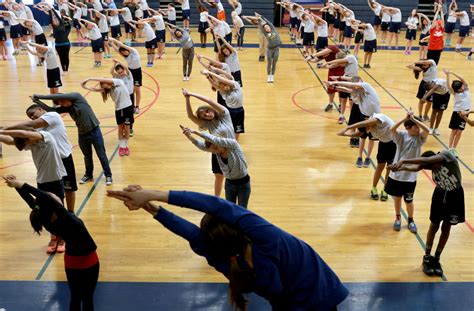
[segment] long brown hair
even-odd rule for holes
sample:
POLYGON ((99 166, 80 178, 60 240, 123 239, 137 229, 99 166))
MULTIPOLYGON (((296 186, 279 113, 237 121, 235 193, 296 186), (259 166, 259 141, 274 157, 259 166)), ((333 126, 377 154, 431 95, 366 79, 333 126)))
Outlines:
POLYGON ((251 242, 241 231, 234 227, 224 223, 214 216, 207 214, 202 218, 200 226, 203 236, 212 257, 221 261, 230 260, 230 266, 229 272, 226 276, 229 280, 229 295, 230 301, 235 310, 243 311, 247 310, 247 300, 244 295, 245 292, 251 291, 255 278, 255 271, 246 262, 244 258, 247 249, 251 242))
POLYGON ((113 85, 112 88, 104 88, 101 82, 101 86, 103 90, 101 91, 101 95, 104 103, 105 103, 110 95, 111 91, 112 91, 113 85))
POLYGON ((39 206, 35 206, 31 211, 29 217, 31 225, 34 231, 39 235, 40 235, 43 228, 39 206))

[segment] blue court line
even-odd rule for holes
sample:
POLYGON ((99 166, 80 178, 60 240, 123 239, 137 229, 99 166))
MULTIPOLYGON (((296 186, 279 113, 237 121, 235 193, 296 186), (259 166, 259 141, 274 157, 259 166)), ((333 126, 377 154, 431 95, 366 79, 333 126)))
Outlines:
MULTIPOLYGON (((80 206, 76 212, 75 211, 76 216, 80 216, 80 215, 86 204, 91 197, 95 190, 97 186, 97 185, 104 175, 103 169, 95 181, 93 185, 86 196, 83 200, 80 206)), ((56 254, 57 253, 54 253, 49 255, 46 261, 40 270, 38 274, 35 279, 36 281, 41 280, 41 279, 52 261, 56 254)), ((117 153, 119 146, 118 144, 117 146, 109 159, 109 166, 112 161, 117 153)))
MULTIPOLYGON (((313 67, 308 61, 307 63, 313 73, 319 81, 324 89, 326 90, 326 88, 321 79, 313 67)), ((424 251, 426 251, 426 247, 424 242, 423 240, 417 232, 415 235, 416 238, 423 250, 424 251)), ((406 222, 408 221, 408 216, 402 206, 401 211, 402 215, 406 222)), ((442 277, 441 275, 441 279, 444 281, 448 281, 444 273, 442 277)), ((376 169, 376 167, 375 163, 374 163, 371 158, 371 164, 374 169, 376 169)), ((385 185, 384 177, 382 175, 380 178, 385 185)), ((368 153, 366 149, 365 150, 364 148, 363 152, 366 156, 368 153)), ((298 50, 301 54, 303 57, 303 53, 301 49, 298 50)), ((371 79, 373 79, 378 83, 374 78, 371 79)), ((347 121, 345 121, 346 123, 347 125, 347 121)))

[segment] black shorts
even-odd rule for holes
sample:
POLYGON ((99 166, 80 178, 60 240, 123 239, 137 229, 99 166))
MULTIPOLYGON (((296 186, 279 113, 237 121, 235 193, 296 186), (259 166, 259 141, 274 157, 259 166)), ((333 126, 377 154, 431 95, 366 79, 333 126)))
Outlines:
POLYGON ((225 35, 225 40, 230 44, 232 44, 232 32, 229 32, 231 33, 225 35))
POLYGON ((37 188, 45 192, 49 192, 54 194, 59 197, 63 202, 64 198, 64 186, 62 178, 61 180, 43 183, 37 183, 37 188))
MULTIPOLYGON (((133 107, 135 107, 135 95, 136 94, 133 93, 129 94, 131 102, 132 102, 133 107)), ((131 123, 132 125, 134 122, 134 118, 131 123)))
POLYGON ((17 24, 19 25, 14 25, 10 27, 10 38, 13 39, 20 38, 22 35, 21 30, 22 32, 21 25, 17 24))
POLYGON ((334 24, 335 19, 334 15, 327 13, 326 17, 326 21, 328 25, 330 25, 334 24))
POLYGON ((26 27, 22 26, 21 27, 21 32, 22 36, 26 36, 30 35, 30 29, 26 27))
POLYGON ((298 20, 300 20, 296 17, 291 17, 290 20, 290 26, 292 29, 297 28, 299 28, 299 25, 298 20))
POLYGON ((324 48, 328 47, 328 37, 318 37, 316 43, 316 49, 319 50, 326 49, 324 48))
POLYGON ((156 41, 159 43, 165 43, 166 41, 166 30, 157 30, 155 31, 156 41))
POLYGON ((373 40, 367 41, 366 39, 364 42, 364 52, 373 53, 377 52, 377 40, 375 39, 373 40))
POLYGON ((100 38, 96 40, 92 40, 91 43, 92 51, 95 53, 102 53, 104 50, 104 40, 101 38, 100 38))
POLYGON ((157 47, 157 42, 156 38, 153 39, 149 41, 146 41, 145 44, 146 49, 156 49, 157 47))
POLYGON ((64 190, 69 191, 76 191, 78 190, 75 172, 75 167, 72 155, 71 153, 67 158, 63 158, 62 161, 64 166, 66 170, 67 176, 64 176, 63 179, 64 190))
POLYGON ((432 198, 430 213, 430 221, 435 224, 438 224, 442 221, 446 221, 453 225, 465 222, 465 207, 464 192, 462 187, 459 188, 452 191, 446 191, 438 187, 436 187, 433 193, 432 198))
POLYGON ((388 177, 387 181, 385 185, 385 192, 392 196, 397 197, 403 197, 403 198, 406 203, 410 203, 413 202, 414 194, 416 186, 416 181, 412 182, 402 181, 395 180, 389 177, 388 177))
POLYGON ((133 33, 135 30, 134 29, 129 23, 125 22, 124 23, 125 29, 125 33, 133 33))
POLYGON ((456 22, 452 23, 450 22, 446 22, 445 27, 445 33, 450 34, 452 34, 453 33, 455 28, 456 22))
POLYGON ((134 86, 142 86, 142 69, 140 68, 134 69, 130 69, 129 67, 129 69, 132 74, 134 82, 134 86))
POLYGON ((339 30, 343 32, 344 32, 346 26, 345 21, 340 21, 339 26, 339 30))
POLYGON ((187 10, 182 10, 182 16, 183 20, 189 20, 191 15, 191 13, 190 9, 185 9, 187 10))
POLYGON ((357 44, 361 43, 363 41, 364 37, 362 32, 358 31, 357 31, 355 35, 354 43, 357 44))
POLYGON ((422 46, 428 46, 428 42, 421 42, 422 38, 423 40, 424 38, 429 36, 429 34, 427 34, 421 33, 420 36, 420 40, 419 45, 422 46))
POLYGON ((377 157, 377 163, 385 163, 389 164, 393 163, 394 158, 396 153, 396 148, 397 150, 396 144, 392 141, 386 143, 379 141, 377 157))
POLYGON ((46 74, 47 72, 47 82, 48 88, 54 88, 61 87, 62 85, 60 72, 60 68, 58 67, 57 67, 53 69, 47 69, 46 74))
POLYGON ((341 23, 340 19, 336 18, 335 17, 334 23, 334 27, 335 29, 339 29, 341 23))
POLYGON ((103 32, 105 33, 101 33, 103 41, 108 41, 108 32, 103 32))
POLYGON ((177 23, 177 21, 175 20, 169 20, 168 18, 168 23, 173 24, 171 25, 176 25, 177 23))
POLYGON ((354 37, 354 33, 352 27, 350 26, 344 25, 344 37, 347 38, 352 38, 354 37))
POLYGON ((235 134, 236 133, 245 133, 245 128, 244 124, 245 120, 245 111, 243 107, 239 107, 241 108, 228 108, 231 118, 233 125, 235 134))
POLYGON ((122 36, 121 31, 120 25, 114 25, 116 26, 111 26, 111 34, 112 38, 120 38, 122 36))
POLYGON ((78 19, 74 18, 73 21, 73 27, 76 29, 81 29, 81 25, 78 19))
POLYGON ((416 29, 407 29, 405 38, 408 40, 416 40, 416 33, 417 33, 416 29))
POLYGON ((198 28, 198 32, 202 34, 205 34, 206 33, 206 29, 209 28, 209 23, 207 22, 199 22, 198 28))
POLYGON ((394 33, 400 33, 401 25, 401 23, 399 22, 390 22, 389 32, 394 33))
POLYGON ((0 31, 0 41, 7 41, 7 37, 6 32, 4 28, 1 28, 0 31))
MULTIPOLYGON (((416 97, 419 99, 422 99, 428 90, 427 90, 426 86, 426 82, 423 80, 422 79, 419 85, 416 97)), ((433 100, 433 95, 430 95, 427 99, 427 101, 432 102, 433 100)))
POLYGON ((218 162, 217 157, 215 154, 212 154, 211 159, 211 165, 213 174, 223 174, 223 173, 220 167, 218 162))
POLYGON ((374 17, 373 24, 375 26, 381 25, 382 21, 381 23, 381 18, 379 16, 375 15, 374 17))
POLYGON ((453 130, 464 130, 466 125, 466 121, 462 118, 461 117, 459 112, 453 111, 452 114, 449 125, 449 128, 453 130))
POLYGON ((338 91, 339 95, 339 98, 349 98, 349 99, 351 98, 351 94, 347 92, 338 91))
POLYGON ((381 30, 383 31, 387 31, 389 28, 390 23, 388 22, 381 22, 381 30))
MULTIPOLYGON (((351 125, 366 120, 370 117, 365 115, 360 111, 360 108, 358 104, 354 103, 353 102, 351 109, 349 118, 348 123, 348 125, 351 125)), ((359 132, 363 133, 362 134, 359 138, 364 139, 369 138, 370 140, 374 140, 372 135, 371 134, 371 133, 366 131, 366 128, 358 128, 359 132)))
POLYGON ((35 36, 35 43, 38 44, 47 46, 47 41, 46 37, 43 32, 42 34, 36 35, 35 36))
POLYGON ((119 125, 124 124, 129 125, 133 123, 132 120, 134 113, 134 106, 132 105, 129 106, 119 110, 116 110, 115 113, 116 121, 117 125, 119 125))
POLYGON ((469 34, 470 27, 468 26, 460 26, 459 31, 459 37, 467 37, 469 34))
POLYGON ((448 106, 450 98, 450 94, 448 91, 447 93, 442 95, 440 94, 434 93, 433 96, 433 109, 444 110, 446 110, 448 106))

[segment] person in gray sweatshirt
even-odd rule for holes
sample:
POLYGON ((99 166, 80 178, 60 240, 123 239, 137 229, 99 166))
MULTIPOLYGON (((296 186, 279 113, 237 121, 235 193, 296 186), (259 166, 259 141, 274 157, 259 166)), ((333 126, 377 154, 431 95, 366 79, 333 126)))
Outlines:
POLYGON ((180 125, 184 135, 199 149, 216 154, 217 160, 225 178, 225 188, 226 200, 237 204, 243 207, 247 208, 251 191, 250 178, 248 171, 247 162, 243 151, 235 138, 226 138, 213 135, 207 132, 200 132, 180 125), (193 134, 204 139, 204 141, 193 138, 193 134))
POLYGON ((194 43, 192 39, 189 34, 189 31, 169 23, 165 23, 173 38, 177 40, 181 46, 182 50, 183 68, 183 81, 189 81, 192 70, 193 65, 194 53, 194 43))
POLYGON ((282 43, 280 36, 275 26, 269 21, 264 17, 256 13, 256 17, 258 17, 259 26, 260 30, 264 35, 268 42, 267 51, 267 76, 268 74, 267 83, 274 83, 274 77, 279 56, 279 48, 282 43))

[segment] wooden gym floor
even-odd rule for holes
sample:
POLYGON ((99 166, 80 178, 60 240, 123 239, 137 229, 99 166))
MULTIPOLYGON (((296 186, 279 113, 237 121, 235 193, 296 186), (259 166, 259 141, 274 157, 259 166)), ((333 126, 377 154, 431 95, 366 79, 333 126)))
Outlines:
MULTIPOLYGON (((239 53, 243 76, 246 117, 246 133, 241 136, 241 144, 247 156, 252 183, 252 191, 249 208, 275 224, 308 242, 328 263, 344 282, 381 284, 385 282, 466 282, 472 295, 474 276, 474 222, 473 185, 474 153, 472 128, 466 128, 458 147, 466 199, 466 223, 455 226, 441 259, 446 276, 442 279, 425 276, 421 270, 424 242, 429 224, 429 210, 433 188, 430 172, 419 172, 415 199, 415 220, 418 226, 418 234, 409 233, 404 217, 401 232, 392 231, 394 201, 381 202, 368 199, 374 168, 355 168, 356 150, 348 148, 348 139, 335 136, 342 126, 337 124, 337 112, 324 113, 327 97, 319 81, 327 79, 327 71, 305 63, 298 48, 285 48, 281 50, 274 84, 266 84, 266 63, 258 63, 258 49, 250 47, 239 53)), ((144 84, 140 115, 135 125, 135 135, 130 142, 131 156, 122 158, 117 155, 117 140, 113 102, 103 103, 98 94, 86 94, 79 86, 80 81, 89 77, 108 77, 111 61, 105 60, 101 69, 94 68, 90 48, 77 46, 71 49, 70 74, 64 77, 61 92, 79 91, 84 94, 99 117, 114 178, 114 190, 135 182, 149 188, 182 189, 213 193, 213 176, 210 170, 210 155, 197 150, 181 133, 179 124, 195 127, 187 118, 181 88, 215 97, 207 82, 199 73, 201 67, 196 60, 190 82, 182 82, 181 59, 176 47, 167 47, 165 59, 156 61, 153 68, 144 67, 144 84)), ((95 183, 78 186, 76 209, 96 241, 101 262, 100 282, 134 282, 221 283, 226 279, 207 266, 205 261, 192 253, 187 243, 164 229, 143 211, 132 213, 119 203, 106 197, 106 186, 96 157, 95 183)), ((34 235, 28 221, 28 208, 16 193, 5 186, 0 186, 0 240, 0 281, 65 281, 62 255, 48 256, 44 253, 49 234, 34 235)), ((403 51, 381 50, 373 56, 372 69, 360 69, 359 75, 376 88, 382 101, 382 111, 396 121, 405 115, 405 107, 417 111, 416 91, 419 83, 405 66, 418 58, 418 51, 410 56, 403 55, 403 51)), ((1 103, 0 108, 0 125, 7 125, 26 118, 24 111, 30 104, 30 94, 47 94, 44 70, 35 66, 35 59, 23 53, 14 60, 0 62, 1 103)), ((4 146, 0 166, 0 174, 16 174, 19 179, 35 184, 35 169, 29 153, 4 146)), ((473 64, 466 60, 466 54, 447 51, 442 54, 439 71, 448 68, 463 76, 474 88, 473 64)), ((449 134, 448 126, 453 104, 452 100, 443 118, 440 137, 430 137, 423 150, 440 151, 447 146, 449 134)), ((77 130, 69 116, 64 116, 74 151, 77 179, 82 176, 84 167, 82 155, 77 145, 77 130)), ((179 214, 197 223, 202 215, 194 212, 172 208, 179 214)), ((257 44, 256 30, 248 29, 245 43, 257 44)), ((212 48, 201 49, 197 43, 196 53, 213 56, 212 48)), ((138 47, 142 57, 142 65, 146 63, 144 47, 138 47)), ((282 38, 289 44, 287 31, 281 29, 282 38)), ((192 35, 196 43, 200 39, 195 30, 192 35)), ((463 46, 473 46, 470 37, 463 46)), ((193 107, 201 104, 193 99, 193 107)), ((406 42, 401 34, 400 44, 406 42)))

